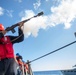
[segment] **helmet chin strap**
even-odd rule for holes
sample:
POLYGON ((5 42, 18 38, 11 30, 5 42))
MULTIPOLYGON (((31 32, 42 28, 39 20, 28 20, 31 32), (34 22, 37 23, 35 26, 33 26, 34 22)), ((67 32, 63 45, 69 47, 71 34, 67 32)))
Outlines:
POLYGON ((5 36, 1 33, 3 32, 0 32, 0 38, 4 37, 5 36))

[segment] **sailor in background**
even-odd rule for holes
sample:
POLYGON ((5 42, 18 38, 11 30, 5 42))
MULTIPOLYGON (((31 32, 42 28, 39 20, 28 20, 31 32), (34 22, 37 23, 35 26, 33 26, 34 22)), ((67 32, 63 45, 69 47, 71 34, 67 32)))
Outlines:
POLYGON ((17 68, 17 75, 26 75, 27 72, 28 74, 28 64, 26 64, 22 57, 18 52, 16 55, 16 61, 18 65, 17 68))

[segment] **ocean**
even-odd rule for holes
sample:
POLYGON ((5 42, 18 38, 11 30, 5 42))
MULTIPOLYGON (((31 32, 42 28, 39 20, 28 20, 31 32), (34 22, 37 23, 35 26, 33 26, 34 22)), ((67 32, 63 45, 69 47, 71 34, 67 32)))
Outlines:
POLYGON ((60 72, 62 71, 57 70, 55 71, 35 71, 34 70, 33 75, 64 75, 60 72))

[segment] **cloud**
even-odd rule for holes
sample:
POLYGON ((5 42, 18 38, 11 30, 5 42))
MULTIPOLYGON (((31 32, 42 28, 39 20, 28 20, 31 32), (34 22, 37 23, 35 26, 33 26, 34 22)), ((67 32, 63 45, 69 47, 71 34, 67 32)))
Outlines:
POLYGON ((45 0, 46 2, 50 0, 45 0))
MULTIPOLYGON (((35 37, 37 37, 38 33, 40 29, 44 29, 44 30, 48 28, 57 26, 58 25, 64 25, 65 30, 66 29, 70 28, 72 24, 71 25, 72 20, 73 22, 75 18, 76 20, 76 0, 62 0, 58 6, 52 6, 51 8, 51 12, 53 12, 48 15, 44 15, 39 17, 33 18, 29 21, 24 24, 24 31, 25 37, 29 37, 31 35, 35 37)), ((31 10, 26 10, 24 14, 24 18, 23 16, 21 20, 24 20, 29 18, 35 15, 35 13, 31 10)))
MULTIPOLYGON (((34 18, 33 18, 29 20, 29 21, 25 23, 23 29, 24 27, 24 31, 25 37, 27 37, 31 35, 33 35, 35 37, 38 35, 39 29, 45 29, 47 25, 45 22, 46 22, 47 18, 47 16, 42 17, 42 16, 34 18)), ((32 10, 29 10, 25 11, 25 13, 24 18, 23 16, 21 20, 29 19, 30 18, 36 15, 35 14, 32 10)))
POLYGON ((20 4, 22 1, 22 0, 18 0, 20 4))
POLYGON ((4 10, 1 6, 0 9, 0 16, 4 14, 4 10))
POLYGON ((59 24, 64 24, 66 29, 70 28, 71 27, 71 23, 76 17, 76 0, 62 0, 60 4, 56 7, 51 7, 51 11, 52 13, 50 17, 51 24, 55 26, 59 24))
POLYGON ((13 17, 12 12, 14 11, 12 10, 6 10, 1 7, 0 8, 0 15, 1 17, 4 13, 5 12, 8 16, 13 17))
POLYGON ((14 0, 17 1, 20 3, 23 1, 21 0, 14 0))
POLYGON ((34 6, 34 8, 35 10, 39 8, 41 4, 41 1, 40 3, 41 0, 37 0, 37 2, 33 4, 34 6))
POLYGON ((12 12, 14 11, 12 10, 6 10, 8 16, 13 17, 12 12))

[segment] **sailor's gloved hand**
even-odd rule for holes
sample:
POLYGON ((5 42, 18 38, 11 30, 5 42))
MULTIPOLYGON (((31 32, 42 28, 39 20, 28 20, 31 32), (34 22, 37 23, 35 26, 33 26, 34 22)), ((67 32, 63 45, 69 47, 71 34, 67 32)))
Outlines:
POLYGON ((17 23, 19 24, 19 28, 21 28, 23 26, 24 22, 19 22, 21 23, 17 23))

